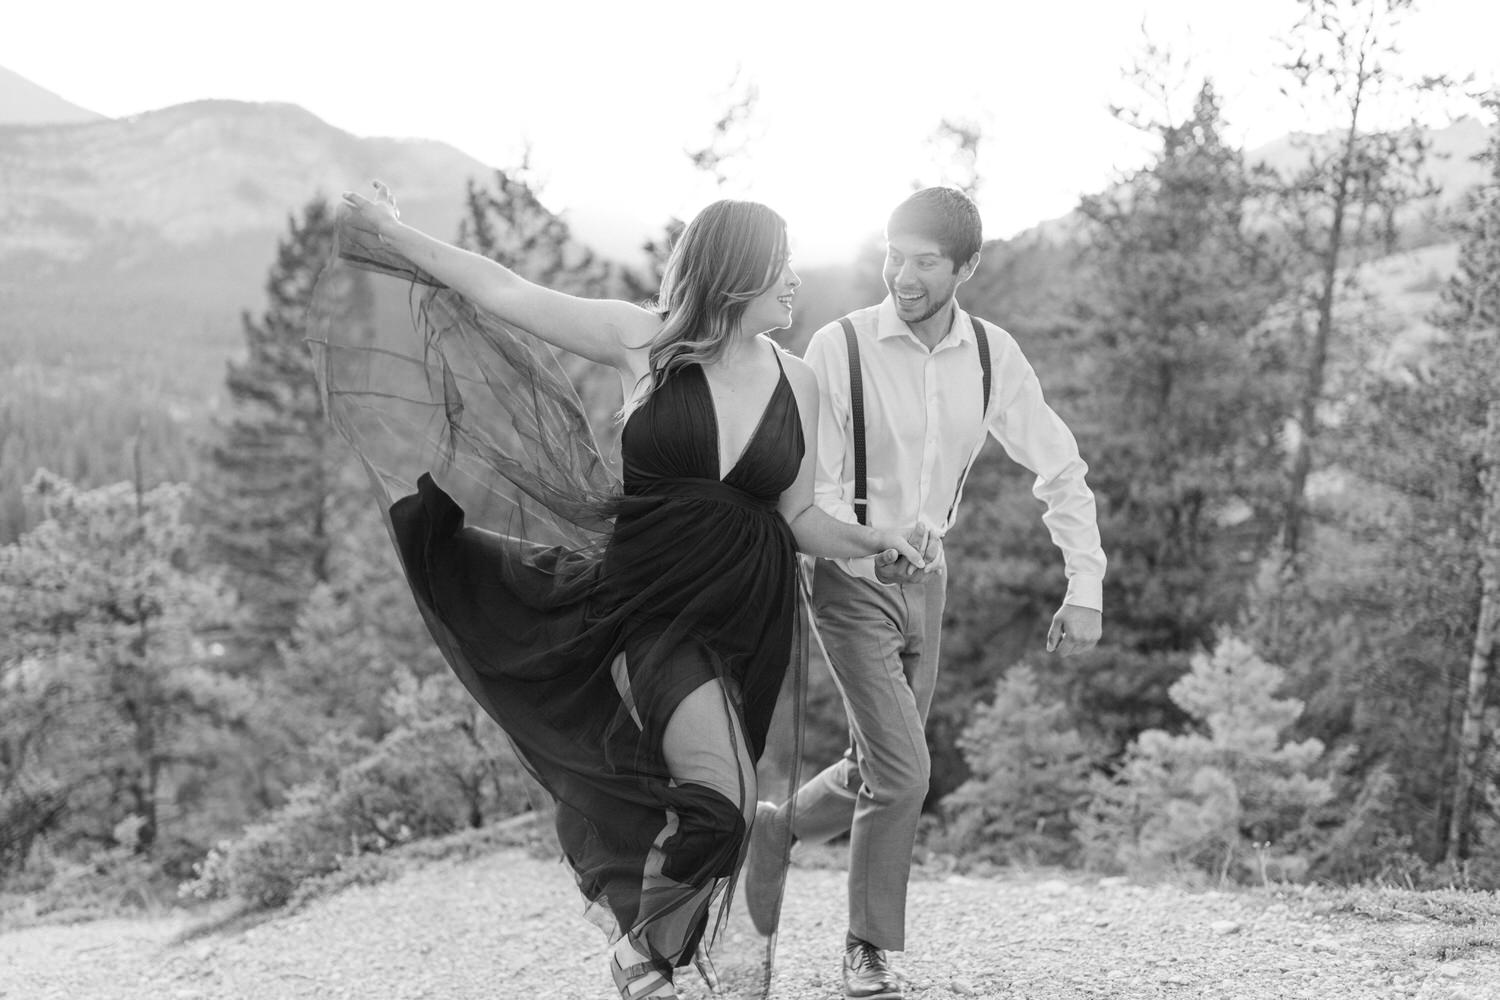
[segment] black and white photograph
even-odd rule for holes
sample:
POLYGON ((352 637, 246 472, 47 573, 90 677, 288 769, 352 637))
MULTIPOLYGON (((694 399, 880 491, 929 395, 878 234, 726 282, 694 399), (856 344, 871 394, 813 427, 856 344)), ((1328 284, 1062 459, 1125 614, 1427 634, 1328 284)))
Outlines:
POLYGON ((1469 0, 1083 0, 1060 4, 673 0, 392 4, 66 0, 0 12, 0 1000, 1500 1000, 1500 5, 1469 0))

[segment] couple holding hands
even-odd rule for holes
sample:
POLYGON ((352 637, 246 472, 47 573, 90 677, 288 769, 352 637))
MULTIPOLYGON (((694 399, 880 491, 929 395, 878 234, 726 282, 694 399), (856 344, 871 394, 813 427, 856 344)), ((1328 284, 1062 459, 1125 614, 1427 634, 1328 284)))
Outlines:
POLYGON ((905 905, 912 851, 931 770, 924 729, 937 675, 946 583, 943 537, 955 521, 969 467, 990 434, 1034 475, 1045 522, 1064 559, 1069 584, 1046 644, 1063 655, 1091 648, 1100 637, 1104 562, 1085 462, 1011 335, 958 307, 954 294, 980 262, 981 218, 971 199, 952 188, 924 188, 897 205, 886 226, 885 299, 818 330, 800 360, 765 335, 789 326, 798 286, 782 218, 760 203, 720 200, 699 212, 673 247, 654 303, 579 298, 530 283, 505 267, 401 224, 392 193, 378 182, 371 197, 346 193, 336 263, 409 279, 424 288, 413 316, 427 349, 404 363, 420 376, 401 394, 347 378, 348 357, 382 352, 323 341, 318 365, 330 417, 361 453, 385 499, 387 522, 418 605, 449 666, 508 735, 520 759, 553 800, 559 842, 593 918, 609 935, 609 969, 623 1000, 674 997, 676 972, 695 963, 709 984, 765 995, 790 846, 849 834, 848 925, 842 953, 845 997, 893 1000, 904 992, 886 952, 905 950, 905 905), (807 620, 814 622, 847 710, 849 751, 804 782, 799 769, 807 620), (373 464, 361 412, 386 410, 397 395, 419 415, 412 432, 443 445, 444 461, 411 490, 373 464), (622 390, 619 482, 607 469, 568 380, 547 345, 614 369, 622 390), (722 958, 750 939, 756 970, 741 978, 722 958), (505 507, 477 510, 452 495, 476 484, 505 507), (728 921, 733 898, 742 899, 749 921, 728 921), (816 558, 808 587, 797 553, 816 558))

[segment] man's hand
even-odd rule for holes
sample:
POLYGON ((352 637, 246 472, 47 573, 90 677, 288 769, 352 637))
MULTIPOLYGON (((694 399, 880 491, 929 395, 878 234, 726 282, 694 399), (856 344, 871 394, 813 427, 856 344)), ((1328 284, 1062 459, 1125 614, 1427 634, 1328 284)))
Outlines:
POLYGON ((892 549, 875 559, 876 577, 880 582, 888 584, 911 582, 928 572, 935 566, 942 552, 942 536, 924 524, 918 524, 906 535, 906 540, 921 553, 925 568, 916 567, 907 557, 894 557, 892 549))
POLYGON ((1092 649, 1101 637, 1102 629, 1102 614, 1098 611, 1065 604, 1053 617, 1047 638, 1047 651, 1060 653, 1064 656, 1070 656, 1092 649))

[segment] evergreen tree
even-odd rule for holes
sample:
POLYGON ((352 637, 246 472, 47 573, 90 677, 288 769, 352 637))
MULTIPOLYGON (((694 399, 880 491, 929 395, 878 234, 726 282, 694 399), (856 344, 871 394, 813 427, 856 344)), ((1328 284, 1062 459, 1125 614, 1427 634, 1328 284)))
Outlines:
MULTIPOLYGON (((1075 283, 1044 302, 1026 298, 1024 275, 1005 273, 1018 258, 997 247, 985 250, 999 265, 964 303, 1012 328, 1038 370, 1050 400, 1078 436, 1098 504, 1101 532, 1110 563, 1105 599, 1109 624, 1102 648, 1047 672, 1042 685, 1067 701, 1080 726, 1118 751, 1143 728, 1177 726, 1183 719, 1165 692, 1187 665, 1188 654, 1238 613, 1256 559, 1273 535, 1281 456, 1277 435, 1287 400, 1285 361, 1264 331, 1281 288, 1280 262, 1246 218, 1257 187, 1239 152, 1226 141, 1217 95, 1205 81, 1185 119, 1163 113, 1120 114, 1161 142, 1156 161, 1079 206, 1086 247, 1068 269, 1075 283), (1007 320, 1015 300, 1021 324, 1007 320)), ((957 736, 982 686, 1040 640, 1064 584, 1057 554, 1037 518, 1028 477, 1003 463, 997 453, 972 470, 961 527, 954 533, 944 675, 933 706, 934 775, 950 781, 956 763, 940 747, 957 736)))
POLYGON ((1163 142, 1158 160, 1106 194, 1085 198, 1081 209, 1091 223, 1088 260, 1097 276, 1094 293, 1083 304, 1090 345, 1083 353, 1092 390, 1083 427, 1093 438, 1090 482, 1101 503, 1101 528, 1110 557, 1108 600, 1114 641, 1141 651, 1185 650, 1208 640, 1217 625, 1232 620, 1243 596, 1248 570, 1269 540, 1280 461, 1277 432, 1284 405, 1282 360, 1266 341, 1263 324, 1280 290, 1278 265, 1262 237, 1249 231, 1244 214, 1254 188, 1240 152, 1225 142, 1218 99, 1210 83, 1204 83, 1188 120, 1152 126, 1163 142))
POLYGON ((1277 180, 1272 191, 1286 235, 1307 279, 1290 327, 1300 377, 1294 414, 1296 430, 1283 503, 1281 543, 1292 565, 1305 545, 1307 484, 1317 462, 1318 443, 1328 403, 1330 367, 1339 337, 1347 337, 1350 320, 1340 313, 1340 287, 1355 280, 1354 266, 1374 252, 1386 252, 1395 244, 1397 213, 1412 203, 1435 192, 1422 173, 1428 144, 1417 129, 1371 129, 1370 119, 1379 99, 1405 87, 1390 61, 1398 52, 1393 40, 1414 0, 1299 0, 1304 12, 1293 31, 1291 61, 1285 66, 1307 104, 1331 103, 1341 117, 1340 133, 1334 138, 1302 137, 1303 165, 1277 180))
POLYGON ((1101 748, 1080 733, 1066 704, 1041 692, 1034 670, 1023 662, 1011 668, 995 685, 993 701, 977 710, 958 741, 972 777, 941 801, 949 826, 944 840, 956 851, 1001 862, 1058 864, 1070 862, 1076 853, 1073 816, 1088 799, 1090 776, 1102 754, 1101 748))
MULTIPOLYGON (((313 198, 290 223, 266 282, 267 308, 259 317, 243 316, 247 351, 245 359, 230 363, 227 384, 233 412, 220 427, 220 439, 210 450, 211 470, 207 520, 211 555, 224 566, 246 613, 233 655, 241 665, 266 661, 277 642, 290 634, 300 607, 315 584, 328 579, 329 509, 337 488, 333 465, 337 457, 322 410, 306 339, 306 313, 323 267, 332 253, 335 213, 323 198, 313 198)), ((367 301, 363 280, 355 274, 340 292, 353 324, 367 301)))
POLYGON ((1285 676, 1281 669, 1263 661, 1245 641, 1226 634, 1211 654, 1194 655, 1190 672, 1171 687, 1170 696, 1202 730, 1175 735, 1157 729, 1141 733, 1114 777, 1095 777, 1093 799, 1078 821, 1086 859, 1099 867, 1143 873, 1196 871, 1238 880, 1299 877, 1306 871, 1313 844, 1309 818, 1333 794, 1330 780, 1312 775, 1325 750, 1318 740, 1282 744, 1282 735, 1302 713, 1302 703, 1274 696, 1285 676))
POLYGON ((277 704, 265 723, 284 733, 289 745, 304 748, 316 743, 331 729, 377 741, 395 725, 387 707, 388 694, 399 678, 410 674, 422 678, 448 672, 410 596, 409 587, 374 505, 360 504, 346 521, 342 504, 330 556, 330 580, 315 586, 302 608, 291 636, 277 647, 283 668, 277 704))
POLYGON ((84 491, 48 473, 38 473, 28 491, 43 513, 42 523, 0 551, 0 788, 46 799, 49 789, 67 803, 55 812, 61 844, 108 844, 118 823, 133 818, 135 848, 149 853, 166 838, 168 816, 176 819, 172 842, 223 833, 190 829, 185 808, 212 773, 228 740, 227 729, 248 711, 250 692, 215 663, 210 640, 231 616, 231 599, 216 579, 193 568, 193 532, 183 517, 189 490, 179 485, 120 484, 84 491))
POLYGON ((601 297, 612 292, 616 284, 614 268, 574 237, 568 222, 541 203, 539 188, 526 160, 514 170, 495 170, 493 191, 469 181, 466 192, 467 213, 460 226, 459 245, 490 258, 546 288, 586 297, 601 297))
MULTIPOLYGON (((460 227, 459 244, 503 265, 531 281, 554 290, 584 297, 641 297, 639 279, 599 256, 575 238, 567 221, 541 202, 538 184, 526 160, 512 171, 495 170, 493 190, 469 183, 466 198, 468 212, 460 227)), ((562 352, 558 359, 578 390, 603 453, 611 454, 618 432, 613 416, 621 404, 618 378, 611 368, 562 352)))
POLYGON ((1340 826, 1350 851, 1369 850, 1369 857, 1329 857, 1325 865, 1346 875, 1371 877, 1387 863, 1391 844, 1398 842, 1427 864, 1500 851, 1500 844, 1474 844, 1472 810, 1490 822, 1487 713, 1495 703, 1488 672, 1493 661, 1493 533, 1490 419, 1500 358, 1496 334, 1500 295, 1496 290, 1496 184, 1476 194, 1457 271, 1433 320, 1440 334, 1411 366, 1367 371, 1355 402, 1345 408, 1339 439, 1324 450, 1341 474, 1343 487, 1325 503, 1332 517, 1302 550, 1300 575, 1266 580, 1250 617, 1256 643, 1290 671, 1292 690, 1309 704, 1301 729, 1350 755, 1340 800, 1345 813, 1362 803, 1380 803, 1380 810, 1359 810, 1373 826, 1363 831, 1340 826))
MULTIPOLYGON (((1500 123, 1498 119, 1487 154, 1491 168, 1491 182, 1471 199, 1471 218, 1466 228, 1458 269, 1447 290, 1444 308, 1436 319, 1450 338, 1451 349, 1461 357, 1475 424, 1481 402, 1484 408, 1484 430, 1473 443, 1479 488, 1478 535, 1475 542, 1480 587, 1475 613, 1474 638, 1471 646, 1446 858, 1452 864, 1469 854, 1470 818, 1476 799, 1483 802, 1482 790, 1498 776, 1480 772, 1483 751, 1494 735, 1486 732, 1487 707, 1495 701, 1490 688, 1500 634, 1500 375, 1500 227, 1500 123)), ((1493 110, 1500 114, 1499 94, 1489 102, 1493 110)), ((1490 844, 1491 851, 1500 851, 1500 844, 1490 844)))

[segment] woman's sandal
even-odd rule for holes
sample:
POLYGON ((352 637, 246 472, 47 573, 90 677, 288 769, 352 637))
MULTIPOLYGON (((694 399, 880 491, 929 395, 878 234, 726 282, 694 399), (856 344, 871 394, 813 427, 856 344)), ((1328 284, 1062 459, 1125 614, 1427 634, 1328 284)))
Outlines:
POLYGON ((611 956, 610 969, 615 984, 623 1000, 666 1000, 677 996, 672 980, 672 972, 647 961, 627 968, 620 965, 617 957, 611 956), (670 992, 662 993, 656 992, 665 985, 670 992))

